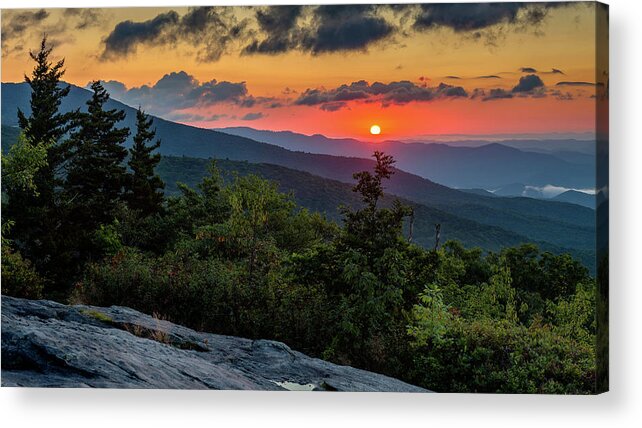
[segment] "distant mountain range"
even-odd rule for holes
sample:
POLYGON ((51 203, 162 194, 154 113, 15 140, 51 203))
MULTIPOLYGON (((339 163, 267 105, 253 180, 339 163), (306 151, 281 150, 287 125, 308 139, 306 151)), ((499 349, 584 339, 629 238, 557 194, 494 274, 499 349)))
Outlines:
POLYGON ((451 138, 446 141, 427 138, 410 138, 399 140, 405 143, 421 143, 425 144, 436 143, 442 143, 459 147, 479 147, 494 142, 501 142, 501 144, 524 151, 553 154, 558 157, 564 157, 565 153, 579 154, 587 156, 585 159, 594 159, 596 146, 596 142, 593 138, 587 139, 563 138, 543 138, 539 139, 534 136, 519 139, 510 137, 500 138, 497 136, 487 139, 472 139, 466 136, 460 136, 456 139, 451 138))
MULTIPOLYGON (((260 130, 244 127, 216 129, 219 131, 298 151, 339 156, 368 157, 375 149, 394 156, 400 169, 420 176, 450 187, 459 188, 479 188, 490 189, 504 186, 511 183, 521 183, 531 186, 540 186, 551 185, 572 188, 587 188, 594 184, 595 173, 594 158, 589 154, 564 150, 552 154, 521 150, 501 143, 488 143, 474 147, 462 146, 455 146, 456 143, 407 143, 396 141, 368 142, 351 139, 332 139, 319 134, 309 136, 288 131, 272 131, 260 130)), ((551 142, 539 142, 542 147, 551 142)))
MULTIPOLYGON (((386 186, 386 191, 432 210, 430 215, 426 214, 426 225, 436 220, 451 221, 459 231, 451 236, 461 238, 470 235, 464 242, 490 249, 525 241, 537 242, 557 252, 568 250, 591 266, 594 257, 595 211, 574 204, 545 201, 527 198, 514 198, 492 197, 455 190, 399 169, 386 186), (478 238, 473 239, 472 226, 464 228, 464 223, 482 225, 486 228, 477 228, 478 238), (495 239, 494 243, 482 242, 495 239)), ((369 159, 297 152, 246 138, 211 130, 192 127, 156 118, 154 122, 158 137, 162 139, 161 155, 207 159, 212 158, 234 161, 246 161, 252 164, 269 164, 308 173, 305 177, 318 176, 305 182, 317 182, 305 205, 311 207, 315 202, 321 206, 336 207, 335 202, 346 197, 347 184, 355 183, 352 174, 357 171, 373 169, 374 162, 369 159), (336 192, 326 192, 337 183, 345 183, 339 199, 336 192), (333 180, 332 184, 321 179, 333 180), (336 198, 328 203, 327 198, 336 198)), ((29 88, 24 84, 8 84, 2 83, 2 119, 3 147, 7 138, 15 138, 16 130, 3 125, 16 125, 16 110, 19 107, 29 114, 29 88)), ((62 111, 83 108, 90 94, 87 90, 72 85, 72 90, 61 106, 62 111)), ((127 116, 122 125, 135 129, 135 109, 110 99, 106 107, 124 109, 127 116)), ((300 175, 290 173, 283 176, 282 188, 299 187, 300 175)), ((433 237, 432 227, 426 227, 422 240, 429 243, 433 237)), ((371 153, 367 152, 363 157, 369 157, 371 153)))
POLYGON ((572 189, 566 190, 563 188, 553 188, 529 186, 519 183, 514 183, 490 191, 483 189, 460 189, 466 192, 485 196, 506 197, 524 197, 572 203, 583 206, 588 208, 595 209, 598 198, 595 194, 585 192, 572 189))
POLYGON ((596 196, 582 192, 577 191, 573 190, 569 190, 551 199, 561 202, 566 202, 584 206, 595 209, 596 203, 596 196))

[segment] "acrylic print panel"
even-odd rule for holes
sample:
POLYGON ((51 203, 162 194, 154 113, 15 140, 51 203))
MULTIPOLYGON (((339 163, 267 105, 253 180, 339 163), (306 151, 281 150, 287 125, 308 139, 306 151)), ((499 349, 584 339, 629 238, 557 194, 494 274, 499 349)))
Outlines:
POLYGON ((343 391, 593 394, 608 390, 608 7, 598 3, 497 3, 73 9, 2 9, 2 386, 343 391))

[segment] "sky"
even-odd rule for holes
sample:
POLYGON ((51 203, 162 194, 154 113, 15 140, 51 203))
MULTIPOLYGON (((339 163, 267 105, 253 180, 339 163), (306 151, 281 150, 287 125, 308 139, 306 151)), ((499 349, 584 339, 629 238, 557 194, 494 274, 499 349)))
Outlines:
POLYGON ((28 52, 37 48, 44 33, 56 58, 65 58, 65 81, 85 88, 92 80, 101 80, 113 98, 169 120, 207 128, 237 126, 366 139, 400 139, 423 135, 590 135, 595 130, 596 100, 608 93, 608 74, 596 70, 596 3, 504 3, 397 5, 218 7, 63 9, 2 9, 2 82, 19 82, 34 68, 28 52), (369 131, 373 123, 382 127, 380 136, 372 136, 369 131))

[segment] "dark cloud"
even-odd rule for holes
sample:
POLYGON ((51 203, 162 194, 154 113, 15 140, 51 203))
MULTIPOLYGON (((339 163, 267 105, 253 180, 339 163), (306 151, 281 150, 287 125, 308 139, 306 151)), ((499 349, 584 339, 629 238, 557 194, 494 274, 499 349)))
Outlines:
POLYGON ((521 77, 518 84, 512 89, 512 93, 526 93, 531 92, 538 88, 543 88, 544 84, 540 77, 534 74, 529 74, 529 75, 521 77))
POLYGON ((349 108, 347 102, 330 102, 332 103, 327 103, 320 105, 320 109, 325 111, 332 112, 337 111, 344 108, 349 108))
POLYGON ((447 27, 452 29, 457 32, 479 30, 500 23, 515 23, 517 19, 517 15, 520 9, 524 8, 524 3, 465 3, 455 4, 424 4, 420 5, 420 11, 414 23, 414 27, 419 30, 428 29, 439 27, 447 27))
POLYGON ((104 60, 124 57, 135 52, 139 45, 168 45, 172 46, 179 42, 185 42, 197 49, 197 58, 202 61, 216 61, 228 49, 229 45, 238 39, 244 37, 247 21, 240 21, 234 16, 233 8, 227 7, 194 7, 189 9, 187 13, 181 17, 174 11, 163 13, 149 20, 141 22, 125 21, 118 23, 104 40, 104 48, 101 58, 104 60))
MULTIPOLYGON (((542 71, 539 73, 544 74, 560 74, 564 75, 565 74, 562 70, 554 68, 551 68, 550 71, 542 71)), ((536 73, 539 71, 534 68, 530 67, 523 67, 518 70, 522 72, 523 73, 536 73)))
POLYGON ((297 31, 296 22, 301 14, 303 6, 268 6, 270 7, 260 8, 255 12, 256 20, 260 30, 264 35, 264 39, 260 41, 254 40, 244 48, 244 53, 259 53, 272 54, 281 53, 296 47, 297 43, 297 31))
MULTIPOLYGON (((516 97, 528 97, 537 98, 546 96, 546 91, 545 86, 540 77, 534 74, 530 74, 520 78, 518 83, 510 90, 502 88, 484 89, 477 88, 473 90, 470 99, 480 99, 483 101, 489 101, 503 99, 508 99, 516 97)), ((559 93, 557 96, 561 96, 559 93)))
POLYGON ((218 6, 220 7, 196 7, 190 8, 187 14, 182 17, 179 24, 175 30, 174 38, 186 41, 198 49, 197 58, 205 62, 217 61, 227 50, 231 44, 245 38, 248 22, 247 20, 238 20, 234 13, 234 8, 230 7, 218 6))
POLYGON ((490 89, 487 93, 485 90, 479 89, 474 90, 471 98, 476 99, 474 98, 479 98, 483 101, 489 101, 503 99, 509 99, 514 97, 513 93, 504 89, 498 88, 490 89))
POLYGON ((241 120, 248 121, 257 120, 262 118, 265 117, 263 113, 259 112, 255 112, 257 113, 248 113, 239 119, 241 120))
POLYGON ((380 102, 384 107, 393 104, 401 105, 413 102, 426 102, 438 99, 467 97, 468 95, 465 89, 459 86, 454 86, 442 83, 435 87, 421 86, 409 81, 402 81, 386 83, 376 82, 371 84, 363 80, 346 84, 330 90, 320 88, 308 89, 295 100, 294 105, 320 106, 327 111, 333 111, 347 107, 347 101, 362 100, 368 102, 380 102))
POLYGON ((246 54, 276 54, 292 50, 307 52, 314 55, 333 52, 364 50, 372 44, 388 38, 396 31, 395 27, 379 14, 380 5, 322 5, 320 6, 271 6, 257 9, 255 16, 259 30, 242 51, 246 54))
MULTIPOLYGON (((541 33, 540 26, 552 8, 565 7, 574 4, 569 2, 552 2, 532 3, 524 2, 522 3, 462 3, 422 4, 414 16, 413 28, 418 31, 428 31, 441 28, 448 28, 473 40, 482 40, 488 45, 497 46, 509 31, 526 31, 531 30, 537 33, 541 33)), ((406 5, 407 8, 412 8, 417 6, 411 5, 406 5)))
POLYGON ((564 81, 556 83, 556 86, 565 86, 584 87, 588 87, 603 86, 603 84, 601 83, 596 83, 580 81, 564 81))
POLYGON ((449 75, 444 77, 445 79, 454 80, 486 80, 501 79, 503 78, 498 75, 493 75, 486 75, 472 76, 467 76, 461 77, 463 76, 449 75))
POLYGON ((151 113, 172 118, 173 112, 192 108, 207 107, 224 103, 232 104, 242 107, 247 107, 250 99, 252 105, 264 102, 263 98, 258 100, 249 95, 245 82, 233 82, 212 80, 205 82, 200 82, 184 71, 166 74, 153 85, 143 85, 139 87, 128 88, 119 81, 105 81, 104 85, 113 98, 135 107, 141 106, 151 113))
POLYGON ((551 90, 549 94, 559 100, 565 101, 569 101, 574 99, 574 95, 569 92, 563 92, 559 90, 551 90))
POLYGON ((536 26, 546 18, 549 9, 568 5, 566 3, 465 3, 467 4, 345 5, 297 6, 250 6, 250 17, 240 19, 231 7, 194 7, 181 17, 174 11, 161 14, 152 19, 142 22, 124 21, 117 24, 104 40, 103 59, 119 58, 134 53, 139 45, 162 46, 185 42, 195 48, 199 61, 216 61, 234 45, 245 55, 278 54, 290 51, 306 52, 315 55, 334 52, 363 51, 380 42, 399 43, 399 39, 406 37, 413 31, 426 31, 436 28, 449 28, 474 40, 483 39, 490 44, 497 44, 506 31, 536 26))
POLYGON ((373 5, 321 5, 315 11, 313 17, 313 27, 302 36, 301 46, 315 54, 326 52, 354 50, 364 50, 369 44, 384 39, 393 33, 393 27, 383 18, 376 15, 377 7, 373 5))
POLYGON ((105 47, 102 55, 102 59, 106 59, 122 57, 126 56, 136 51, 138 45, 141 44, 161 41, 161 37, 170 37, 164 36, 167 30, 176 26, 179 21, 179 16, 174 10, 169 12, 158 15, 152 19, 141 22, 134 22, 129 20, 118 23, 109 35, 105 38, 104 43, 105 47))

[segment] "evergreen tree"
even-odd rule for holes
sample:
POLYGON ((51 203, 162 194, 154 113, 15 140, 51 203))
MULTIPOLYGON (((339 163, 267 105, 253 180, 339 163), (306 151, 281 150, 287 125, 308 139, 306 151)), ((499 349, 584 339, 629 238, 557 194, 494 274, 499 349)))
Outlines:
POLYGON ((31 114, 28 118, 19 108, 17 113, 20 127, 24 130, 25 136, 29 141, 42 142, 58 142, 64 134, 68 132, 73 124, 71 120, 77 112, 59 113, 61 101, 70 93, 70 85, 62 86, 60 80, 65 72, 63 58, 54 64, 50 59, 52 48, 48 47, 46 37, 41 40, 40 50, 36 53, 30 51, 30 56, 36 63, 31 77, 25 75, 25 82, 29 84, 32 90, 30 102, 31 114))
POLYGON ((127 183, 127 173, 124 162, 127 152, 124 144, 129 134, 129 128, 117 128, 116 124, 125 119, 125 111, 115 109, 105 110, 105 103, 109 100, 109 95, 100 82, 96 81, 90 85, 93 92, 91 99, 87 103, 88 111, 79 118, 79 129, 70 136, 72 156, 69 162, 65 187, 66 198, 71 207, 69 222, 74 228, 76 233, 93 234, 100 226, 112 223, 118 207, 124 198, 124 190, 127 183))
POLYGON ((6 189, 6 199, 3 203, 3 217, 15 223, 11 231, 11 237, 25 256, 32 260, 40 273, 45 274, 59 265, 58 257, 62 251, 61 246, 64 241, 62 228, 64 224, 65 214, 60 200, 61 188, 61 168, 66 157, 67 148, 62 138, 72 129, 77 111, 64 113, 59 111, 62 100, 68 95, 71 87, 62 85, 60 80, 65 72, 63 59, 56 62, 51 60, 52 49, 43 37, 39 52, 29 52, 35 64, 31 77, 25 75, 25 82, 31 87, 31 114, 28 116, 18 108, 18 120, 23 132, 25 142, 35 148, 45 148, 46 152, 43 164, 32 177, 33 192, 24 192, 18 187, 6 189))
POLYGON ((155 168, 161 160, 161 154, 152 154, 152 152, 160 147, 161 141, 157 140, 151 145, 146 144, 154 139, 156 131, 151 128, 153 120, 139 108, 137 112, 137 132, 133 140, 134 144, 130 151, 131 156, 128 164, 131 169, 131 173, 126 196, 127 202, 130 208, 139 211, 144 217, 161 211, 164 198, 163 192, 164 184, 160 177, 155 172, 155 168))

